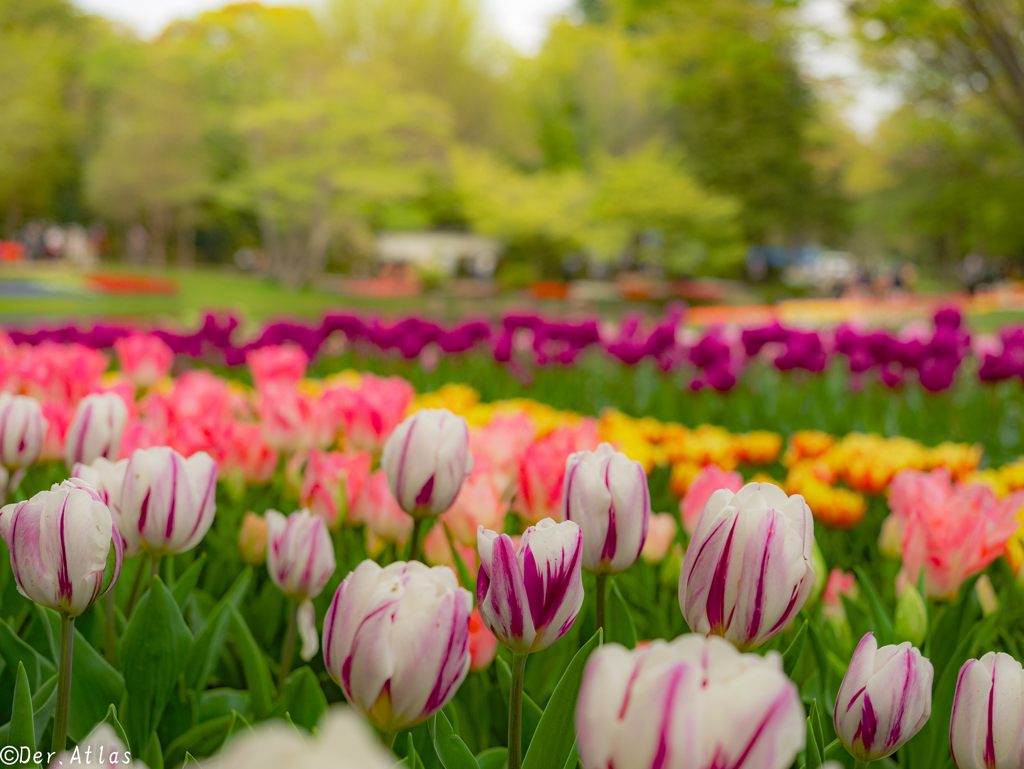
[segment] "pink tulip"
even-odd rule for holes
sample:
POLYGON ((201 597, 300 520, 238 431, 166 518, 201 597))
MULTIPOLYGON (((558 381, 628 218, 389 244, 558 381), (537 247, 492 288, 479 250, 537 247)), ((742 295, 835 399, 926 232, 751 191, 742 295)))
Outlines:
POLYGON ((386 475, 381 469, 371 474, 356 501, 349 518, 354 522, 362 522, 366 524, 371 553, 388 541, 404 545, 413 529, 414 519, 402 510, 390 492, 386 475))
POLYGON ((949 469, 940 468, 928 473, 905 469, 898 473, 890 484, 889 505, 894 522, 886 525, 901 536, 903 564, 897 579, 897 589, 899 593, 907 585, 916 584, 922 568, 925 575, 925 592, 928 597, 951 600, 955 598, 963 581, 983 569, 1003 552, 1007 541, 1020 525, 1015 516, 1024 504, 1024 489, 999 500, 987 485, 952 483, 949 469))
POLYGON ((256 388, 262 390, 267 383, 274 382, 293 385, 305 377, 306 369, 309 359, 304 350, 295 344, 281 344, 268 346, 249 351, 245 357, 256 388))
POLYGON ((354 389, 342 387, 331 390, 323 398, 343 431, 346 449, 374 453, 380 452, 391 433, 405 417, 409 405, 415 396, 415 390, 407 381, 398 377, 380 377, 370 374, 362 374, 359 386, 354 389))
POLYGON ((470 670, 475 671, 482 671, 487 669, 495 658, 498 644, 498 640, 486 627, 483 623, 478 609, 474 609, 469 618, 469 647, 471 659, 470 670))
POLYGON ((314 514, 323 518, 331 528, 336 528, 347 520, 370 475, 372 459, 368 453, 347 454, 339 452, 325 452, 314 449, 310 453, 303 475, 299 501, 314 514))
POLYGON ((426 720, 450 701, 468 673, 471 660, 469 648, 469 619, 472 608, 472 595, 458 585, 451 571, 442 567, 430 568, 418 562, 395 562, 384 568, 367 559, 345 578, 336 593, 324 621, 323 642, 325 665, 333 680, 342 687, 350 704, 381 731, 391 733, 404 730, 426 720))
POLYGON ((697 527, 700 516, 707 502, 714 493, 720 489, 727 489, 734 494, 743 487, 743 477, 736 471, 726 471, 714 464, 709 464, 702 468, 691 481, 684 497, 679 504, 684 528, 688 535, 692 536, 697 527))
POLYGON ((174 352, 158 337, 146 334, 136 334, 118 339, 113 345, 118 357, 120 370, 139 388, 148 388, 168 375, 174 361, 174 352))
MULTIPOLYGON (((423 553, 424 559, 430 566, 445 566, 450 568, 459 576, 457 565, 443 524, 437 523, 431 527, 423 542, 423 553)), ((477 550, 475 545, 465 545, 454 539, 455 549, 470 575, 476 573, 479 567, 477 550)))
POLYGON ((561 427, 529 446, 520 461, 519 476, 519 489, 515 502, 515 509, 530 523, 549 517, 560 520, 562 513, 562 497, 567 459, 574 452, 596 449, 599 441, 596 421, 587 418, 574 425, 561 427))
POLYGON ((803 607, 815 582, 812 560, 813 542, 813 515, 800 495, 788 497, 780 488, 768 483, 749 483, 735 494, 724 488, 714 493, 707 504, 684 557, 680 579, 679 600, 683 615, 692 630, 705 635, 721 635, 743 650, 753 649, 781 632, 803 607))
POLYGON ((55 461, 64 459, 64 450, 67 432, 75 413, 74 408, 66 401, 45 401, 40 404, 47 426, 44 439, 38 461, 55 461))
POLYGON ((497 530, 503 528, 504 519, 509 507, 509 500, 503 498, 502 493, 494 474, 485 463, 475 461, 473 470, 463 484, 457 496, 448 511, 441 515, 441 519, 460 543, 475 546, 478 527, 482 526, 487 529, 497 530))
POLYGON ((549 647, 569 630, 577 617, 583 601, 582 565, 583 535, 578 525, 571 521, 557 523, 551 519, 546 519, 525 531, 517 551, 509 535, 479 529, 478 546, 481 564, 477 579, 477 600, 481 617, 488 629, 514 653, 533 653, 549 647))
POLYGON ((74 405, 89 393, 99 389, 102 377, 109 364, 108 357, 101 352, 78 344, 63 345, 50 342, 44 342, 34 346, 23 348, 17 360, 17 377, 24 392, 41 401, 59 401, 74 405))
POLYGON ((232 420, 224 424, 216 457, 220 478, 234 477, 255 485, 268 483, 273 477, 277 469, 280 454, 264 442, 261 426, 257 423, 232 420))
POLYGON ((651 516, 647 537, 640 555, 647 563, 659 563, 667 557, 674 543, 678 527, 675 516, 670 513, 656 513, 651 516))
POLYGON ((505 494, 518 479, 520 461, 535 438, 536 430, 532 421, 526 413, 518 412, 510 415, 497 415, 488 423, 482 427, 471 429, 469 442, 470 450, 475 462, 487 464, 501 493, 505 494))
POLYGON ((29 467, 39 459, 43 449, 48 427, 48 422, 39 403, 35 399, 25 396, 0 393, 0 463, 10 471, 29 467))
POLYGON ((128 410, 119 395, 112 393, 89 395, 79 402, 77 410, 65 436, 64 455, 66 465, 71 468, 77 463, 89 464, 97 458, 102 457, 109 460, 115 460, 119 455, 120 443, 128 416, 128 410))
POLYGON ((330 428, 330 423, 320 409, 317 401, 297 389, 293 384, 273 380, 265 383, 261 392, 259 411, 264 438, 269 446, 281 452, 290 453, 306 450, 317 446, 326 447, 333 443, 334 436, 330 428))
POLYGON ((841 597, 844 595, 852 599, 856 598, 858 594, 856 576, 851 573, 846 573, 838 568, 832 568, 822 594, 822 602, 824 607, 833 610, 843 608, 841 597))
POLYGON ((9 550, 11 567, 20 593, 30 600, 71 617, 78 617, 114 586, 120 573, 123 555, 121 538, 108 508, 96 490, 80 479, 71 479, 38 493, 28 500, 0 508, 0 533, 9 550), (112 577, 107 572, 107 561, 112 543, 115 551, 112 577), (110 578, 106 591, 102 590, 106 578, 110 578))

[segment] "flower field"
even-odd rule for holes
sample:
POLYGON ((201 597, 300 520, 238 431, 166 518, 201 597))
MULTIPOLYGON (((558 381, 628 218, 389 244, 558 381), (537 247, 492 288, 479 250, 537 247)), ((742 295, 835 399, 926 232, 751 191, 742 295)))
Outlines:
POLYGON ((814 331, 776 324, 740 330, 693 331, 673 311, 656 321, 568 322, 523 315, 444 326, 415 318, 392 324, 354 316, 329 315, 319 324, 273 323, 243 340, 237 320, 211 317, 194 333, 114 325, 9 330, 0 337, 0 556, 0 757, 6 765, 45 766, 91 751, 104 765, 268 767, 281 765, 469 769, 785 769, 789 767, 1024 767, 1024 673, 1021 668, 1024 544, 1024 330, 975 335, 956 310, 942 310, 929 322, 891 331, 846 326, 814 331))

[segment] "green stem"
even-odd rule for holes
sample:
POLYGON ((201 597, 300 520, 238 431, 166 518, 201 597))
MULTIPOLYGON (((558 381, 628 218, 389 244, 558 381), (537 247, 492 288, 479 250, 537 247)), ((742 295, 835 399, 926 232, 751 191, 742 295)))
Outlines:
POLYGON ((149 586, 151 587, 154 580, 159 574, 160 563, 162 557, 154 554, 151 558, 149 586))
POLYGON ((392 750, 394 743, 398 733, 396 732, 389 732, 381 731, 379 736, 381 742, 389 751, 392 750))
POLYGON ((866 760, 855 759, 854 765, 854 769, 866 769, 871 762, 866 760))
POLYGON ((297 619, 298 603, 294 601, 290 601, 289 622, 282 650, 282 656, 280 665, 278 682, 279 694, 283 694, 285 681, 289 673, 295 649, 297 633, 297 619))
POLYGON ((418 517, 414 519, 414 525, 412 533, 409 561, 421 560, 420 553, 420 539, 423 522, 422 518, 418 517))
POLYGON ((52 737, 52 751, 58 753, 64 750, 66 745, 69 712, 73 641, 74 619, 62 613, 61 618, 61 653, 58 678, 57 697, 52 737))
POLYGON ((607 637, 606 624, 607 575, 603 574, 596 574, 596 629, 605 630, 604 636, 607 637))
POLYGON ((146 569, 146 560, 150 557, 145 553, 141 558, 133 582, 126 607, 126 617, 130 618, 132 614, 140 586, 142 576, 146 569))
POLYGON ((521 653, 515 652, 513 658, 509 713, 508 760, 508 769, 521 769, 522 761, 522 701, 527 653, 521 653))
POLYGON ((116 611, 115 592, 112 588, 111 591, 104 600, 105 616, 105 627, 104 654, 107 661, 112 667, 117 668, 117 651, 116 646, 117 642, 116 627, 116 611))

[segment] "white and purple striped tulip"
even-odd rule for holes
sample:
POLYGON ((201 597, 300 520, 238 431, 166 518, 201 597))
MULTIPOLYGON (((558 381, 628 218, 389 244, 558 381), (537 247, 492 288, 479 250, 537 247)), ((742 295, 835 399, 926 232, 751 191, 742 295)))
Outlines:
POLYGON ((854 653, 836 698, 834 714, 834 725, 838 738, 852 756, 863 761, 879 760, 892 754, 917 734, 930 717, 933 671, 932 663, 908 642, 879 648, 873 633, 868 632, 861 640, 854 653))
POLYGON ((650 495, 645 472, 641 463, 631 460, 624 454, 615 451, 609 443, 602 443, 597 450, 573 453, 567 460, 562 502, 563 519, 577 522, 583 533, 583 569, 600 574, 615 574, 630 568, 639 557, 647 537, 651 513, 650 495))
POLYGON ((416 519, 445 512, 451 506, 474 465, 468 446, 469 437, 467 421, 445 409, 423 409, 406 418, 392 433, 383 447, 381 466, 387 477, 389 489, 403 510, 416 519))
POLYGON ((48 422, 43 415, 40 405, 35 399, 28 396, 0 393, 0 463, 10 471, 29 467, 39 459, 47 433, 48 422))
POLYGON ((73 468, 76 463, 89 464, 99 457, 114 461, 118 456, 122 437, 128 418, 128 412, 123 400, 116 393, 95 393, 82 398, 66 434, 64 447, 65 461, 68 468, 73 468))
POLYGON ((478 548, 480 564, 477 580, 477 599, 480 616, 487 629, 513 652, 522 653, 538 652, 552 645, 570 629, 583 604, 582 561, 583 537, 579 526, 570 520, 558 523, 548 517, 525 531, 520 540, 518 553, 509 535, 478 528, 478 548))
POLYGON ((374 726, 385 732, 400 732, 424 721, 449 703, 470 670, 469 617, 472 610, 472 595, 459 586, 453 570, 443 566, 431 568, 419 562, 395 562, 384 568, 368 559, 347 576, 338 589, 325 618, 323 633, 324 660, 331 677, 342 687, 351 705, 361 711, 374 726))
POLYGON ((766 483, 749 483, 734 494, 726 489, 716 491, 707 502, 683 561, 679 589, 679 600, 683 615, 693 632, 723 636, 742 650, 753 649, 781 632, 802 608, 815 583, 812 558, 814 541, 812 514, 801 495, 789 497, 779 487, 766 483))
POLYGON ((300 603, 318 596, 335 570, 336 564, 333 545, 324 517, 312 515, 307 509, 301 509, 286 517, 276 510, 269 510, 263 515, 267 525, 267 567, 271 579, 286 596, 300 603))
POLYGON ((10 552, 11 565, 19 592, 30 600, 76 618, 113 587, 120 573, 123 558, 122 541, 109 510, 97 491, 81 479, 69 479, 24 501, 0 508, 0 533, 10 552), (115 554, 112 575, 108 570, 108 556, 113 542, 115 554), (104 582, 110 578, 104 591, 104 582))
MULTIPOLYGON (((90 464, 76 463, 72 471, 72 477, 82 479, 99 492, 101 498, 108 507, 118 530, 123 531, 123 522, 121 516, 121 499, 128 459, 121 459, 114 463, 100 456, 90 464)), ((138 547, 124 540, 124 535, 120 534, 124 545, 126 558, 132 557, 139 552, 138 547)))
POLYGON ((198 452, 187 459, 169 447, 164 446, 136 450, 128 461, 121 498, 122 534, 133 550, 141 550, 156 556, 186 552, 198 544, 212 525, 215 512, 215 492, 217 476, 217 464, 206 452, 198 452))
POLYGON ((614 643, 596 649, 589 659, 578 698, 575 719, 578 751, 584 769, 787 769, 806 744, 806 718, 798 689, 784 674, 780 655, 773 651, 764 656, 742 653, 722 638, 688 634, 669 642, 656 640, 642 650, 630 651, 614 643))
POLYGON ((1008 654, 989 652, 979 660, 969 659, 960 670, 952 711, 950 730, 950 745, 957 769, 1024 769, 1024 673, 1021 663, 1008 654))

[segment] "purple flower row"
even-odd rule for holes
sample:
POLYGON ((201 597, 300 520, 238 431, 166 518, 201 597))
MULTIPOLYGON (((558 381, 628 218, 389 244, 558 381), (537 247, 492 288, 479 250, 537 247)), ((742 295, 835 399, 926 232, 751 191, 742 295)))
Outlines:
MULTIPOLYGON (((887 386, 898 387, 913 373, 930 392, 948 389, 967 358, 974 357, 979 378, 986 383, 1024 376, 1024 328, 1018 326, 972 339, 957 308, 945 308, 936 313, 932 324, 912 323, 898 331, 867 329, 848 323, 826 331, 788 327, 777 322, 757 328, 713 327, 701 333, 683 327, 684 310, 672 305, 661 319, 645 323, 639 315, 628 315, 615 325, 592 319, 569 321, 542 317, 535 313, 510 313, 496 323, 476 318, 448 326, 416 317, 391 322, 353 314, 329 313, 318 323, 280 321, 269 324, 249 342, 239 341, 239 320, 233 316, 207 315, 201 327, 191 334, 159 329, 150 332, 164 341, 176 354, 218 360, 230 365, 244 364, 248 350, 291 342, 301 347, 312 358, 322 351, 334 334, 341 333, 350 347, 369 354, 394 350, 407 359, 488 349, 497 362, 572 365, 582 352, 595 348, 630 366, 649 358, 667 372, 688 363, 699 370, 689 385, 694 391, 708 387, 724 392, 734 387, 744 366, 754 358, 770 363, 782 371, 822 372, 837 355, 844 358, 851 374, 859 376, 873 371, 887 386)), ((87 329, 72 325, 56 328, 8 329, 14 343, 76 343, 98 349, 111 347, 117 339, 139 332, 129 324, 97 324, 87 329)))

